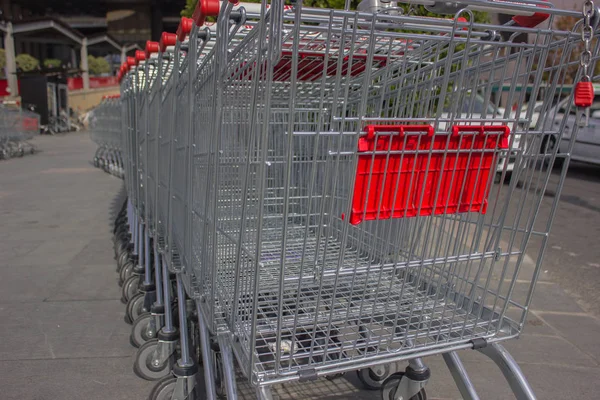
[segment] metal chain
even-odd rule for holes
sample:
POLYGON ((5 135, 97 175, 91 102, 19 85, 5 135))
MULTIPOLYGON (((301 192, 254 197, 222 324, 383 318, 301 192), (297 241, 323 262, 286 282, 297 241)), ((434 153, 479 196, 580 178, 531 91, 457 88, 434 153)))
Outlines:
POLYGON ((591 81, 588 71, 589 67, 591 63, 592 56, 591 49, 591 43, 593 35, 593 30, 591 24, 591 19, 594 15, 595 9, 593 0, 586 0, 583 6, 583 12, 584 24, 582 28, 581 36, 584 44, 584 50, 581 54, 580 63, 583 70, 583 74, 582 81, 591 81))

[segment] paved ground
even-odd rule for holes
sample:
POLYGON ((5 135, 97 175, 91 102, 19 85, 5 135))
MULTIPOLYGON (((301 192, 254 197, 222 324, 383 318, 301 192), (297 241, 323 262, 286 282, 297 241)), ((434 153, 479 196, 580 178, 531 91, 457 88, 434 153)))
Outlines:
MULTIPOLYGON (((129 327, 123 322, 124 306, 120 303, 110 239, 111 215, 120 196, 122 182, 94 168, 89 163, 95 148, 84 133, 42 138, 35 139, 42 153, 0 163, 0 398, 20 400, 73 399, 143 399, 153 386, 135 377, 131 369, 134 350, 128 343, 129 327)), ((567 180, 564 202, 559 211, 550 244, 545 270, 538 285, 524 336, 506 345, 521 365, 540 399, 597 398, 600 387, 600 322, 594 315, 600 308, 598 298, 600 279, 597 239, 600 228, 600 180, 597 167, 578 166, 567 180)), ((331 382, 323 379, 313 384, 279 386, 277 393, 281 398, 377 399, 372 392, 360 391, 355 378, 350 376, 331 382)), ((510 392, 499 371, 485 358, 471 350, 461 354, 482 399, 511 399, 510 392)), ((460 396, 440 357, 427 358, 433 374, 428 390, 429 398, 456 399, 460 396)), ((519 284, 516 290, 525 290, 525 284, 519 284)))

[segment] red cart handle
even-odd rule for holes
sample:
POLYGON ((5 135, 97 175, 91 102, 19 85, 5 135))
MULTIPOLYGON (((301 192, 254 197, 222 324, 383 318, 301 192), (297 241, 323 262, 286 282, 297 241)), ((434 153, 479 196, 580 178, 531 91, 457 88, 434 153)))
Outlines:
POLYGON ((136 61, 135 65, 138 65, 140 62, 145 60, 146 58, 146 53, 140 50, 136 50, 135 55, 135 61, 136 61))
POLYGON ((180 23, 176 32, 177 38, 180 42, 183 42, 188 35, 190 34, 194 20, 190 18, 182 17, 180 23))
MULTIPOLYGON (((520 15, 514 16, 513 15, 512 19, 516 24, 522 27, 529 28, 533 28, 545 21, 550 17, 550 14, 541 12, 536 12, 529 16, 520 15)), ((541 0, 546 2, 549 0, 541 0)), ((541 5, 540 8, 544 8, 541 5)))
POLYGON ((159 51, 159 43, 157 42, 151 41, 147 41, 146 44, 145 51, 145 55, 146 59, 149 59, 151 54, 160 52, 159 51))
POLYGON ((206 17, 217 17, 219 13, 220 9, 220 0, 199 0, 193 13, 192 18, 197 26, 203 26, 206 21, 206 17))
POLYGON ((159 44, 160 50, 161 52, 165 52, 168 46, 175 46, 177 39, 177 35, 173 33, 165 32, 163 32, 161 36, 160 42, 159 44))

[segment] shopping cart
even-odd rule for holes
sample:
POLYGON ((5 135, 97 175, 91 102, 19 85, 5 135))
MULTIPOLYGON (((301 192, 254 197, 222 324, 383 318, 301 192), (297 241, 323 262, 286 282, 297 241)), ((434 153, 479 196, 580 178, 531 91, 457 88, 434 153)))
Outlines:
POLYGON ((36 147, 29 142, 34 136, 40 132, 40 116, 32 111, 24 110, 6 105, 0 107, 0 159, 8 159, 12 157, 21 157, 27 154, 33 154, 36 147))
MULTIPOLYGON (((460 5, 423 1, 431 10, 452 14, 452 19, 418 17, 401 12, 394 2, 366 1, 356 11, 307 8, 300 1, 287 8, 279 2, 258 6, 201 0, 192 21, 182 19, 174 46, 165 46, 156 56, 159 67, 133 66, 122 74, 123 106, 126 110, 128 215, 137 254, 149 250, 149 229, 154 240, 155 278, 161 276, 165 323, 155 317, 159 337, 141 346, 135 366, 159 372, 145 379, 161 378, 150 398, 194 398, 198 357, 202 357, 207 398, 237 398, 234 359, 261 399, 271 397, 271 385, 355 371, 367 388, 381 390, 383 399, 422 399, 431 374, 422 357, 441 353, 464 398, 479 398, 458 356, 458 350, 475 349, 491 358, 501 368, 517 398, 536 398, 524 376, 501 342, 519 336, 524 325, 568 162, 564 163, 557 184, 549 177, 555 159, 568 158, 577 132, 570 137, 567 151, 545 146, 549 138, 562 139, 564 118, 554 114, 555 123, 531 128, 532 110, 520 111, 527 99, 542 100, 550 109, 555 93, 563 93, 565 74, 582 43, 581 29, 589 30, 595 9, 586 3, 585 15, 570 32, 551 28, 555 16, 582 16, 576 12, 558 9, 545 2, 465 0, 460 5), (471 10, 494 10, 516 15, 509 24, 474 23, 471 10), (174 334, 176 322, 167 323, 172 293, 177 298, 179 345, 174 334), (551 186, 556 195, 549 213, 539 213, 544 192, 551 186), (207 17, 217 17, 216 25, 201 28, 207 17), (517 104, 516 112, 500 109, 499 104, 517 104), (536 261, 531 269, 524 264, 526 253, 536 261), (552 54, 562 55, 558 63, 546 63, 552 54), (405 371, 395 371, 395 364, 408 361, 405 371), (517 282, 528 282, 528 291, 517 290, 517 282), (515 40, 526 33, 529 43, 515 40), (174 289, 168 273, 175 273, 174 289)), ((584 40, 592 55, 583 61, 570 107, 580 115, 587 102, 585 94, 600 44, 584 40)), ((147 262, 144 277, 153 278, 147 262)))
POLYGON ((121 149, 122 143, 121 108, 120 95, 103 96, 100 104, 91 111, 91 115, 89 121, 89 127, 91 139, 99 146, 94 156, 94 165, 114 175, 122 178, 124 173, 121 149))

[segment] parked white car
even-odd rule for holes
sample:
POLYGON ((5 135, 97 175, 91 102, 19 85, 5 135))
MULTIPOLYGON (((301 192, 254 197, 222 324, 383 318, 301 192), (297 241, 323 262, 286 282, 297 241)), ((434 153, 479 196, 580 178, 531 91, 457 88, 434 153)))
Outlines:
POLYGON ((580 125, 571 155, 571 159, 578 161, 596 164, 600 164, 600 90, 595 90, 595 99, 587 115, 583 111, 572 105, 569 108, 569 102, 573 100, 568 98, 563 100, 550 110, 539 128, 548 131, 559 131, 563 122, 563 117, 568 110, 569 113, 564 124, 563 136, 558 144, 556 135, 548 135, 542 144, 542 152, 550 153, 554 150, 557 143, 559 147, 559 153, 566 153, 576 124, 577 113, 581 113, 580 125))
MULTIPOLYGON (((505 109, 497 108, 491 103, 485 101, 484 97, 479 94, 477 94, 461 104, 460 115, 456 114, 455 119, 478 119, 485 118, 491 122, 495 119, 500 119, 504 117, 505 109)), ((503 172, 506 164, 506 172, 509 174, 514 170, 517 153, 520 147, 520 135, 515 135, 511 138, 512 144, 508 159, 503 157, 498 160, 496 171, 499 174, 503 172)), ((450 107, 442 113, 442 118, 450 118, 450 107)), ((444 130, 446 125, 440 122, 439 129, 444 130)))

